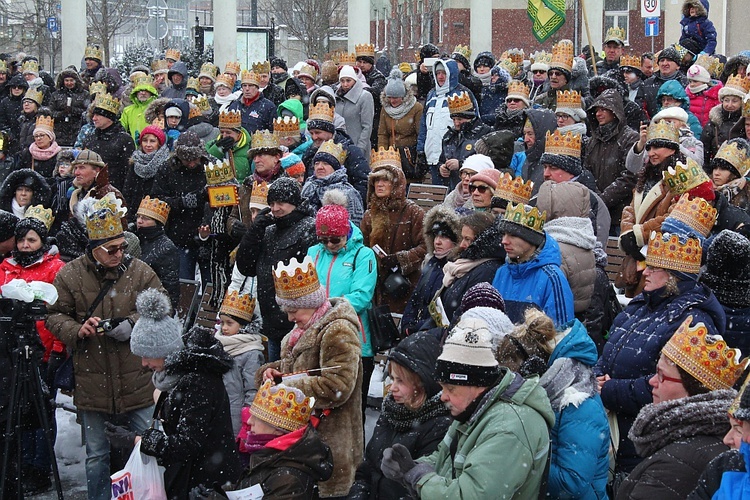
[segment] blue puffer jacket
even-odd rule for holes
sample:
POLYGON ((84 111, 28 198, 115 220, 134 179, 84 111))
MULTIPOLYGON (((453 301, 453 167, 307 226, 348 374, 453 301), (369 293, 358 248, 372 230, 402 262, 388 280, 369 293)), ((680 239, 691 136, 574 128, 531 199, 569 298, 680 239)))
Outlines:
POLYGON ((681 102, 680 107, 686 111, 688 115, 688 125, 696 139, 700 139, 703 128, 698 119, 690 110, 690 100, 683 86, 676 80, 669 80, 660 87, 657 93, 657 110, 660 111, 662 110, 661 100, 663 96, 669 96, 681 102))
POLYGON ((482 87, 480 110, 481 119, 486 124, 494 127, 498 108, 505 103, 505 99, 507 95, 507 85, 511 78, 507 71, 502 68, 498 68, 499 78, 495 83, 491 83, 482 87))
POLYGON ((416 332, 430 316, 428 307, 436 292, 440 289, 444 275, 443 270, 443 266, 447 263, 447 258, 439 259, 433 255, 421 271, 420 278, 404 310, 403 316, 399 326, 403 333, 410 334, 416 332))
POLYGON ((609 425, 601 399, 596 390, 596 382, 591 371, 598 357, 596 346, 581 321, 575 320, 563 328, 564 337, 558 343, 549 360, 550 371, 539 381, 547 390, 555 416, 555 424, 551 431, 551 459, 548 480, 548 496, 557 499, 597 499, 606 498, 606 486, 608 474, 609 425), (570 373, 585 372, 566 384, 565 376, 558 376, 564 372, 570 373), (578 364, 576 372, 568 368, 573 364, 578 364))
POLYGON ((350 234, 345 247, 336 254, 329 252, 319 243, 310 247, 307 253, 314 262, 321 285, 325 287, 329 297, 343 297, 347 299, 355 310, 360 320, 359 334, 362 347, 362 357, 370 357, 374 355, 371 344, 370 335, 370 327, 366 312, 372 302, 377 279, 377 267, 374 252, 363 244, 363 236, 359 228, 350 223, 350 234))
POLYGON ((726 319, 724 311, 711 290, 704 285, 693 281, 680 281, 678 285, 680 292, 677 296, 663 297, 664 289, 638 294, 615 319, 610 330, 610 335, 595 369, 596 376, 608 375, 612 378, 603 385, 601 393, 602 401, 607 409, 617 412, 620 435, 620 445, 617 459, 619 469, 629 471, 641 461, 627 435, 638 412, 646 405, 652 402, 651 388, 648 381, 654 373, 662 348, 679 326, 691 314, 693 318, 692 324, 703 321, 710 334, 724 334, 726 319))
POLYGON ((714 54, 717 42, 717 33, 712 21, 708 20, 709 4, 708 0, 687 0, 683 6, 683 16, 680 22, 682 29, 680 40, 680 44, 684 38, 693 38, 702 48, 702 52, 710 55, 714 54), (693 17, 689 17, 689 8, 694 6, 697 10, 697 15, 693 17))
POLYGON ((523 321, 524 311, 531 306, 536 306, 551 317, 557 327, 564 325, 574 319, 574 303, 572 291, 560 267, 561 263, 560 249, 556 241, 545 232, 545 243, 531 260, 517 264, 506 258, 506 265, 501 266, 496 273, 492 284, 502 295, 506 305, 506 314, 515 324, 523 321))

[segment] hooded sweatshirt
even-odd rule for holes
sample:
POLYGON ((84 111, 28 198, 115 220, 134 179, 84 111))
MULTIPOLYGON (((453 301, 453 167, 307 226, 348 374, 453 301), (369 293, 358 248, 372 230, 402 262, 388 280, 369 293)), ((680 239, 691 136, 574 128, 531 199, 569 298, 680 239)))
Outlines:
POLYGON ((158 94, 157 90, 150 84, 141 84, 134 87, 130 94, 130 99, 132 103, 124 109, 120 118, 120 122, 125 130, 132 136, 135 141, 138 133, 150 124, 145 117, 145 112, 148 105, 156 99, 158 94), (151 94, 147 100, 142 102, 137 99, 137 93, 143 90, 147 91, 151 94))
POLYGON ((526 150, 526 160, 522 168, 522 176, 525 181, 531 180, 534 184, 532 192, 532 196, 536 195, 540 186, 544 181, 544 168, 540 161, 541 157, 544 152, 546 140, 546 133, 554 131, 557 127, 555 114, 552 111, 543 109, 531 109, 525 111, 526 119, 531 123, 535 136, 535 144, 526 150))
POLYGON ((186 90, 188 75, 187 67, 185 63, 181 61, 177 61, 169 71, 168 75, 178 73, 182 75, 183 79, 178 85, 173 84, 162 92, 162 97, 169 98, 179 98, 184 99, 186 96, 186 90))

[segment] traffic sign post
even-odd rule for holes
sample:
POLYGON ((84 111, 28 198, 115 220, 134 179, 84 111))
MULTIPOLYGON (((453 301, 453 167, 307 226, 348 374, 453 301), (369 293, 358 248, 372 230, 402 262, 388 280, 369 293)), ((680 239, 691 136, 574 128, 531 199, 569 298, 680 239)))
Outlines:
POLYGON ((50 33, 54 33, 58 32, 59 28, 58 22, 56 17, 50 16, 52 17, 48 17, 47 22, 47 28, 50 33))
POLYGON ((659 17, 650 17, 644 19, 645 33, 645 37, 657 37, 659 34, 659 17))
POLYGON ((641 6, 641 17, 646 18, 659 17, 661 11, 660 0, 640 0, 641 6))

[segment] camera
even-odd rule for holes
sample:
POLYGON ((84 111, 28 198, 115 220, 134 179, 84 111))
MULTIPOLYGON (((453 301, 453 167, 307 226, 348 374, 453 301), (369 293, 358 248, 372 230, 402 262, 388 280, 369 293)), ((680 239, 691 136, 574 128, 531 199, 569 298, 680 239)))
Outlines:
POLYGON ((113 318, 100 321, 96 329, 97 334, 106 334, 110 332, 125 320, 125 318, 113 318))
POLYGON ((26 302, 14 299, 0 298, 0 351, 9 352, 13 349, 26 346, 30 347, 32 351, 43 353, 44 349, 36 329, 36 321, 43 320, 47 317, 47 308, 45 302, 41 300, 35 300, 31 302, 26 302))

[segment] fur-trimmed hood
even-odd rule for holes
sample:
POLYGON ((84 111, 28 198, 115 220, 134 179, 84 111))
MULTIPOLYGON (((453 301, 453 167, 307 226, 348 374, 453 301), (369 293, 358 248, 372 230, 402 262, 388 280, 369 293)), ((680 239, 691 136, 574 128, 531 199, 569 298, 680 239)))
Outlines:
POLYGON ((83 90, 83 82, 78 72, 70 68, 66 68, 57 75, 55 88, 59 90, 65 89, 63 82, 65 78, 74 78, 76 82, 75 86, 73 91, 77 92, 83 90))
POLYGON ((47 206, 51 193, 51 189, 43 177, 38 173, 30 169, 22 169, 11 172, 7 177, 0 188, 0 207, 11 212, 11 204, 16 190, 27 178, 31 178, 31 188, 33 193, 31 202, 29 206, 38 205, 42 205, 47 206))
POLYGON ((628 90, 622 82, 611 74, 611 71, 604 74, 591 77, 589 80, 589 88, 591 97, 595 99, 606 89, 615 89, 623 96, 628 96, 628 90))
POLYGON ((696 8, 696 17, 708 17, 708 10, 709 6, 707 0, 686 0, 683 4, 682 11, 682 16, 690 18, 690 8, 696 8))
POLYGON ((743 55, 736 55, 728 58, 725 64, 724 68, 720 77, 721 82, 725 84, 730 76, 736 74, 739 67, 741 66, 750 67, 750 57, 743 55))
POLYGON ((144 113, 144 117, 148 123, 153 123, 159 116, 163 116, 165 110, 167 105, 173 100, 169 98, 157 98, 150 102, 146 109, 144 113))
POLYGON ((392 209, 398 209, 397 205, 402 206, 406 201, 406 180, 402 170, 400 168, 390 165, 381 165, 372 170, 368 177, 368 185, 367 196, 368 206, 372 206, 373 202, 377 205, 386 205, 392 209), (374 185, 376 180, 384 175, 393 182, 393 188, 390 197, 386 200, 379 200, 375 195, 374 185))
POLYGON ((446 223, 456 235, 460 238, 461 228, 460 218, 455 211, 441 204, 439 204, 430 209, 425 215, 422 230, 428 254, 433 254, 434 250, 434 236, 432 230, 433 225, 437 223, 446 223))

